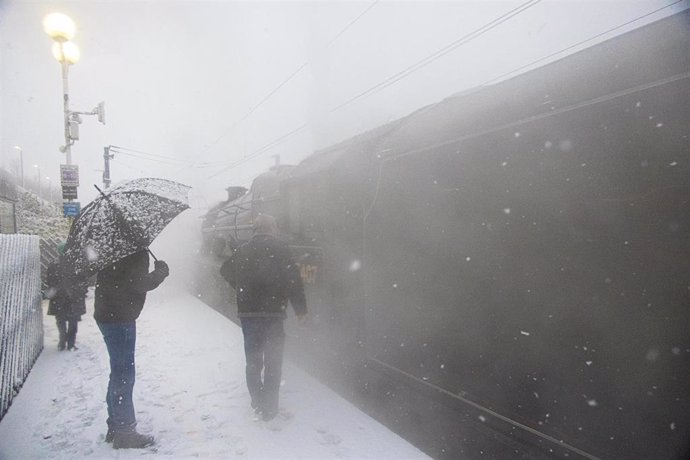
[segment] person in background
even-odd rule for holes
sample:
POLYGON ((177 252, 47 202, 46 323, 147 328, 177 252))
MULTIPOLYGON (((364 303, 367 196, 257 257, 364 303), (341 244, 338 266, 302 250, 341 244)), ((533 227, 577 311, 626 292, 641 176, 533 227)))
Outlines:
POLYGON ((279 239, 276 222, 272 216, 261 214, 256 217, 253 224, 254 234, 251 240, 241 245, 221 267, 221 274, 236 291, 238 314, 243 332, 246 361, 246 378, 252 406, 257 415, 266 421, 275 418, 279 410, 279 390, 281 379, 285 335, 283 322, 286 318, 288 299, 301 323, 305 321, 307 309, 303 285, 298 267, 292 259, 288 245, 279 239))
POLYGON ((46 296, 49 300, 48 315, 55 316, 57 328, 59 333, 58 350, 76 350, 76 337, 81 316, 86 313, 85 300, 88 288, 85 280, 70 277, 62 268, 61 261, 64 251, 64 242, 57 245, 58 258, 48 266, 46 278, 47 289, 46 296))
POLYGON ((110 374, 106 398, 108 412, 106 442, 112 442, 115 449, 126 448, 144 448, 154 443, 154 437, 137 433, 135 412, 133 404, 133 391, 135 380, 135 361, 136 321, 142 311, 146 298, 146 293, 158 287, 169 274, 168 264, 161 260, 155 260, 153 271, 149 273, 149 254, 145 250, 130 255, 99 271, 97 275, 94 308, 94 317, 102 334, 108 351, 110 362, 110 374))

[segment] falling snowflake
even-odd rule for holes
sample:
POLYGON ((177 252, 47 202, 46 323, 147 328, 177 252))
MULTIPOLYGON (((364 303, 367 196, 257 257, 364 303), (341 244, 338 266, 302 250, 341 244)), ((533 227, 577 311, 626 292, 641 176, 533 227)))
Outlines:
POLYGON ((564 152, 568 152, 572 150, 573 148, 573 143, 569 140, 563 140, 559 145, 559 149, 564 152))
POLYGON ((659 357, 659 352, 657 349, 651 348, 653 349, 648 350, 646 354, 646 357, 647 361, 652 362, 656 362, 659 357))
POLYGON ((98 253, 93 247, 89 246, 85 248, 85 254, 88 261, 91 262, 96 261, 98 258, 98 253))

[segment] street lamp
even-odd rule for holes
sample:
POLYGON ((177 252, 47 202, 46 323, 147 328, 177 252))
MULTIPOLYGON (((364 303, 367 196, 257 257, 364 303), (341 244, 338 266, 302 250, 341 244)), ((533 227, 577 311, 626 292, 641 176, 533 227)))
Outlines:
POLYGON ((38 196, 40 200, 41 194, 41 178, 40 167, 36 164, 34 164, 34 168, 38 168, 37 169, 38 176, 37 174, 38 180, 38 196))
POLYGON ((71 146, 73 142, 70 135, 70 117, 68 87, 68 71, 69 65, 75 64, 79 58, 79 51, 77 46, 70 41, 73 37, 75 33, 75 25, 71 18, 61 13, 53 13, 46 16, 43 21, 44 30, 55 42, 53 45, 53 56, 61 63, 62 71, 64 115, 64 126, 65 146, 61 149, 66 155, 66 164, 71 165, 71 146))
POLYGON ((23 151, 21 147, 19 146, 14 146, 15 149, 18 150, 20 159, 20 171, 21 185, 23 189, 24 187, 24 181, 23 160, 23 151))

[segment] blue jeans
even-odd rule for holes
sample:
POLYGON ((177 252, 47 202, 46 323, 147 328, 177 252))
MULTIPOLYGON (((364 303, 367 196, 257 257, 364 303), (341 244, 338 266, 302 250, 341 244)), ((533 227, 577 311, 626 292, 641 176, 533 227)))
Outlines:
POLYGON ((110 375, 106 399, 108 414, 107 426, 113 430, 132 428, 136 425, 136 420, 132 397, 135 380, 135 359, 136 322, 118 323, 112 323, 96 322, 102 333, 110 357, 110 375))
POLYGON ((246 378, 251 400, 252 407, 260 410, 266 415, 270 416, 278 413, 279 391, 281 379, 285 336, 282 318, 249 317, 251 318, 241 318, 246 360, 246 378))

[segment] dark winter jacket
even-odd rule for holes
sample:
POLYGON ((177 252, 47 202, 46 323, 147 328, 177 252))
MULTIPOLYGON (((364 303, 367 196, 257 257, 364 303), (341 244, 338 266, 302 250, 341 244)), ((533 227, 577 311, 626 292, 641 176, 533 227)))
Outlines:
POLYGON ((168 266, 162 261, 156 262, 156 268, 149 274, 149 256, 147 251, 141 251, 124 258, 98 272, 95 293, 95 310, 94 317, 98 322, 113 323, 131 322, 136 320, 140 314, 145 301, 147 292, 158 287, 168 275, 168 266))
POLYGON ((306 301, 299 269, 292 259, 289 248, 286 243, 272 236, 263 234, 255 236, 235 250, 231 258, 221 266, 221 275, 235 288, 239 317, 286 317, 286 307, 289 300, 296 314, 301 316, 307 313, 306 301))
POLYGON ((50 300, 47 314, 61 318, 73 318, 80 319, 80 316, 86 313, 85 299, 87 291, 87 284, 86 280, 69 277, 62 269, 58 261, 56 261, 47 266, 46 283, 48 287, 46 291, 46 297, 50 300))

